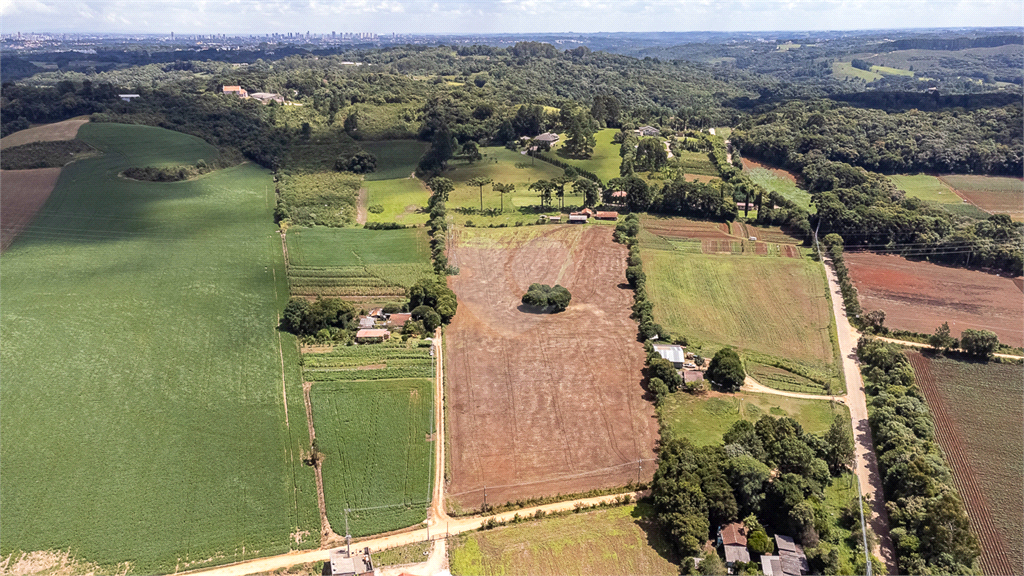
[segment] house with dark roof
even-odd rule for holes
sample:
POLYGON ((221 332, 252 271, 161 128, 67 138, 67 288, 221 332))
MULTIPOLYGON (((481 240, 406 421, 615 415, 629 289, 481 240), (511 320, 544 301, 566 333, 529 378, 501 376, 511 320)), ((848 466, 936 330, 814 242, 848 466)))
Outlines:
POLYGON ((326 565, 323 573, 332 576, 367 576, 376 574, 380 574, 380 570, 374 568, 371 557, 370 550, 368 547, 362 550, 351 553, 348 549, 344 548, 331 551, 329 555, 329 568, 330 572, 327 571, 328 567, 326 565))
POLYGON ((657 136, 660 134, 660 130, 651 126, 644 126, 634 131, 636 134, 643 137, 648 137, 657 136))
POLYGON ((747 548, 747 529, 745 525, 741 523, 735 522, 720 527, 718 533, 718 543, 723 546, 725 554, 725 560, 726 566, 730 568, 737 562, 749 562, 750 558, 747 548))
POLYGON ((551 145, 559 141, 559 137, 557 134, 548 132, 539 135, 534 138, 535 141, 551 145))

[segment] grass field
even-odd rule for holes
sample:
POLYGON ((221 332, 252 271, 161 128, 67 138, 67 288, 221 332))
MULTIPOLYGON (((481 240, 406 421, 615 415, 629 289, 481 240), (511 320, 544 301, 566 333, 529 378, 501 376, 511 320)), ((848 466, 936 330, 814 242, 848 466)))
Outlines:
POLYGON ((562 140, 553 147, 552 151, 548 153, 551 157, 556 158, 583 169, 593 172, 604 182, 620 176, 621 157, 619 155, 620 145, 612 142, 612 138, 620 130, 609 128, 598 131, 595 135, 596 144, 591 159, 575 159, 559 154, 559 150, 564 140, 564 134, 562 140))
POLYGON ((843 62, 835 61, 832 65, 832 73, 835 78, 840 79, 848 77, 861 79, 867 82, 872 82, 881 79, 883 75, 875 72, 854 68, 850 62, 843 62))
POLYGON ((631 505, 555 517, 479 532, 465 533, 450 540, 449 555, 452 573, 458 576, 528 574, 538 576, 609 574, 650 575, 679 573, 678 559, 653 517, 654 513, 651 504, 639 503, 631 505))
POLYGON ((689 337, 692 346, 708 356, 722 346, 735 346, 742 350, 792 360, 816 373, 826 372, 835 362, 829 330, 833 322, 823 271, 820 264, 804 258, 775 258, 750 255, 721 255, 658 249, 662 244, 640 242, 648 294, 654 306, 655 321, 673 333, 689 337))
POLYGON ((289 228, 287 235, 289 262, 288 276, 292 295, 374 297, 400 296, 418 280, 432 273, 426 228, 410 228, 395 230, 373 230, 346 228, 319 228, 289 228))
POLYGON ((681 163, 686 174, 701 175, 717 177, 720 175, 717 169, 708 157, 707 153, 684 151, 672 159, 681 163))
POLYGON ((924 174, 914 175, 894 175, 889 177, 899 190, 903 190, 907 195, 925 200, 946 204, 960 204, 964 201, 952 191, 949 186, 942 183, 938 177, 924 174))
POLYGON ((0 304, 3 341, 0 434, 3 468, 0 486, 2 556, 18 550, 71 550, 78 560, 133 573, 165 573, 317 546, 319 524, 314 476, 298 457, 309 445, 295 340, 274 330, 288 294, 279 240, 272 222, 273 189, 269 172, 249 163, 181 183, 145 183, 116 177, 128 165, 171 165, 212 158, 217 150, 193 137, 152 127, 87 123, 78 137, 107 154, 66 166, 50 199, 33 223, 2 257, 3 288, 0 304))
POLYGON ((381 213, 368 212, 367 217, 368 222, 397 222, 405 224, 425 224, 429 218, 429 214, 425 210, 429 196, 429 192, 418 178, 407 177, 402 179, 382 180, 367 180, 363 184, 368 190, 368 200, 367 205, 371 207, 379 205, 383 209, 381 213))
POLYGON ((289 213, 289 221, 295 226, 345 226, 355 222, 357 211, 357 195, 362 183, 361 177, 353 174, 330 171, 320 173, 293 175, 281 174, 278 186, 281 199, 286 203, 289 213))
POLYGON ((796 183, 789 179, 782 177, 768 169, 762 168, 756 168, 749 170, 744 170, 744 174, 748 176, 753 182, 760 185, 768 190, 776 192, 811 213, 815 213, 816 207, 811 206, 811 197, 810 193, 797 187, 796 183))
POLYGON ((753 422, 766 414, 774 416, 789 416, 800 422, 806 432, 822 433, 828 430, 836 414, 841 414, 849 418, 849 410, 845 406, 824 400, 799 399, 769 394, 746 393, 693 395, 685 392, 670 394, 661 408, 661 424, 678 437, 688 438, 696 445, 720 444, 724 433, 738 420, 743 419, 753 422))
POLYGON ((358 144, 377 158, 376 170, 364 177, 367 181, 402 179, 407 178, 416 170, 419 161, 430 144, 414 140, 394 140, 392 141, 363 141, 358 144))
POLYGON ((346 528, 354 537, 399 529, 422 521, 429 501, 431 484, 433 363, 428 349, 410 345, 367 345, 338 348, 329 354, 304 354, 304 379, 313 381, 310 391, 318 449, 323 456, 322 472, 328 519, 336 533, 346 528), (393 371, 385 378, 374 378, 374 372, 393 371), (345 379, 326 380, 322 377, 346 375, 345 379), (364 370, 358 367, 386 367, 364 370))

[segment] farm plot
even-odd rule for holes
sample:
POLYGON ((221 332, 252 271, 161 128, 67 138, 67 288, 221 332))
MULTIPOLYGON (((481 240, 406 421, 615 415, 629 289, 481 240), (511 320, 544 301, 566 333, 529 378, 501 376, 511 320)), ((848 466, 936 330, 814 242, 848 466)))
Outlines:
POLYGON ((948 322, 955 338, 965 328, 990 330, 998 335, 1001 342, 1016 347, 1024 346, 1024 332, 1021 325, 1024 309, 1020 289, 1013 279, 980 271, 939 265, 923 261, 911 261, 899 256, 849 251, 845 257, 862 306, 866 311, 881 310, 886 313, 885 324, 892 329, 900 329, 929 334, 944 322, 948 322))
POLYGON ((43 168, 32 170, 0 171, 0 252, 6 250, 18 235, 32 220, 40 208, 45 204, 56 184, 62 168, 43 168))
POLYGON ((722 435, 737 421, 742 419, 754 422, 766 414, 777 417, 788 416, 798 421, 807 433, 822 433, 828 430, 836 414, 849 417, 849 409, 845 406, 824 400, 791 398, 777 395, 742 392, 727 395, 712 391, 701 395, 680 392, 669 395, 662 409, 662 420, 670 431, 678 437, 685 437, 698 446, 722 443, 722 435))
POLYGON ((71 140, 75 138, 81 126, 89 122, 88 117, 79 117, 55 123, 40 125, 16 132, 0 139, 0 150, 36 142, 71 140))
POLYGON ((954 189, 969 202, 990 213, 997 213, 1008 214, 1015 220, 1024 220, 1024 181, 1020 178, 981 176, 969 175, 950 175, 939 178, 954 189))
POLYGON ((902 190, 910 196, 943 204, 960 204, 964 202, 950 187, 937 177, 924 174, 917 174, 913 175, 894 175, 888 177, 898 189, 902 190))
POLYGON ((505 574, 527 574, 541 576, 559 576, 573 574, 621 574, 638 575, 677 574, 679 561, 671 544, 662 533, 655 520, 653 507, 646 502, 630 505, 551 518, 479 532, 465 533, 450 540, 450 557, 452 573, 462 576, 505 574))
POLYGON ((319 228, 289 228, 287 235, 289 262, 288 275, 291 292, 293 296, 331 296, 351 298, 370 298, 404 296, 406 289, 422 278, 432 273, 425 229, 374 230, 319 228))
POLYGON ((953 471, 955 483, 966 505, 973 531, 979 536, 982 546, 981 564, 985 574, 1019 574, 1024 572, 1024 524, 1020 513, 1024 508, 1024 412, 1020 397, 1024 389, 1024 369, 1019 365, 969 363, 928 356, 918 352, 908 352, 920 387, 934 416, 938 441, 953 471))
POLYGON ((429 218, 429 214, 425 209, 430 193, 422 181, 417 178, 403 178, 405 179, 365 181, 364 185, 368 192, 368 222, 396 222, 408 225, 418 225, 425 224, 429 218))
POLYGON ((79 561, 98 565, 101 572, 166 573, 316 547, 319 526, 314 475, 299 459, 309 444, 295 339, 275 330, 287 296, 280 240, 272 223, 273 190, 269 172, 248 163, 184 183, 154 183, 125 180, 117 176, 127 165, 180 164, 216 154, 216 149, 190 136, 157 128, 108 124, 82 125, 79 137, 106 154, 68 165, 47 203, 2 258, 3 288, 0 298, 0 330, 3 334, 0 433, 3 473, 0 477, 0 556, 22 551, 71 550, 79 561))
MULTIPOLYGON (((480 208, 480 188, 469 184, 469 180, 478 177, 487 177, 496 182, 515 185, 517 191, 504 199, 505 211, 511 211, 514 205, 539 204, 538 195, 528 190, 530 184, 542 179, 549 180, 565 173, 562 169, 543 161, 500 147, 488 147, 480 149, 485 158, 471 164, 465 161, 451 162, 443 175, 451 179, 456 187, 449 197, 448 208, 480 208)), ((497 209, 501 207, 502 200, 499 193, 493 191, 490 185, 484 185, 483 190, 483 210, 497 209)), ((571 196, 567 195, 567 204, 571 196)))
POLYGON ((641 242, 647 292, 654 306, 655 321, 673 333, 686 336, 708 356, 722 346, 736 346, 746 354, 756 353, 794 361, 818 379, 840 385, 838 381, 830 332, 833 321, 823 272, 819 265, 806 259, 761 257, 754 255, 731 255, 701 254, 662 249, 656 244, 641 242))
POLYGON ((770 191, 776 192, 811 213, 815 213, 816 207, 811 204, 811 197, 810 193, 798 187, 795 175, 785 170, 774 168, 743 158, 743 172, 755 183, 770 191))
POLYGON ((683 166, 684 173, 688 175, 701 175, 713 177, 720 177, 719 171, 709 158, 707 153, 686 151, 682 151, 674 157, 673 162, 677 162, 683 166))
POLYGON ((801 252, 794 244, 800 241, 788 234, 780 227, 761 227, 735 222, 731 223, 703 221, 677 217, 663 217, 646 215, 641 217, 644 230, 641 239, 642 243, 658 245, 662 248, 667 248, 665 241, 675 244, 677 249, 682 249, 687 252, 701 252, 707 254, 741 254, 801 258, 801 252), (693 243, 693 246, 681 246, 680 242, 693 243), (754 241, 748 239, 752 236, 758 239, 754 241))
MULTIPOLYGON (((446 339, 451 467, 450 498, 465 508, 477 508, 484 502, 495 504, 518 499, 624 485, 637 479, 637 460, 652 458, 658 429, 654 411, 641 386, 644 352, 636 337, 636 324, 630 317, 632 293, 625 284, 626 248, 612 242, 611 227, 541 226, 509 229, 461 229, 450 258, 462 272, 448 279, 460 302, 446 339), (533 314, 521 308, 520 299, 531 283, 562 284, 573 294, 569 308, 560 314, 533 314)), ((650 479, 654 465, 645 467, 642 479, 650 479)))
POLYGON ((405 527, 423 520, 430 495, 431 438, 433 433, 432 404, 434 365, 428 341, 413 341, 339 347, 324 353, 303 354, 303 378, 309 385, 318 448, 323 457, 322 472, 327 515, 333 529, 338 532, 347 527, 356 536, 383 532, 405 527))
POLYGON ((327 517, 336 533, 347 528, 354 537, 400 529, 421 522, 425 517, 431 494, 431 464, 433 424, 431 420, 433 379, 428 377, 361 381, 313 382, 310 393, 317 445, 322 457, 322 471, 327 517))
POLYGON ((375 171, 366 175, 364 180, 371 181, 402 179, 408 178, 416 169, 420 159, 428 147, 427 143, 414 140, 392 140, 390 141, 365 141, 358 143, 361 147, 375 156, 377 160, 375 171))

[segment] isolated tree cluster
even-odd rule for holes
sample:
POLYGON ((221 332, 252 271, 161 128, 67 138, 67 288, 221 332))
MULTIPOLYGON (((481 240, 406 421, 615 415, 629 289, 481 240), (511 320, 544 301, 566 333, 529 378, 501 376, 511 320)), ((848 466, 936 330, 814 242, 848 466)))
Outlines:
POLYGON ((528 291, 522 298, 522 303, 528 307, 543 309, 555 313, 563 311, 568 307, 571 299, 571 295, 567 289, 560 285, 551 286, 544 284, 535 283, 530 286, 528 291))

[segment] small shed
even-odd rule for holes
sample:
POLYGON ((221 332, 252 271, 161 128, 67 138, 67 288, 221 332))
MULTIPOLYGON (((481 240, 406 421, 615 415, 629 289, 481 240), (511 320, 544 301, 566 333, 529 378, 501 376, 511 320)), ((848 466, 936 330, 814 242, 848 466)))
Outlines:
POLYGON ((554 133, 547 132, 539 135, 533 139, 539 142, 546 143, 550 145, 555 143, 559 140, 559 136, 554 133))
POLYGON ((610 197, 614 200, 622 200, 624 201, 627 197, 627 192, 622 190, 617 191, 610 192, 610 197))
POLYGON ((687 383, 696 382, 700 382, 704 380, 704 372, 697 370, 685 370, 683 373, 684 382, 687 383))
POLYGON ((685 347, 673 344, 654 344, 653 346, 655 351, 664 359, 672 363, 675 368, 683 368, 685 361, 685 347))
POLYGON ((368 547, 354 553, 350 553, 348 549, 344 548, 331 551, 329 556, 330 576, 356 576, 371 575, 380 572, 374 569, 369 548, 368 547))
POLYGON ((357 331, 355 339, 356 341, 361 343, 382 342, 388 340, 390 337, 390 332, 385 329, 362 329, 357 331))
POLYGON ((561 216, 550 216, 546 218, 549 222, 560 223, 561 223, 561 216))
POLYGON ((660 130, 652 126, 643 126, 635 131, 639 136, 646 137, 658 136, 660 134, 660 130))
POLYGON ((385 315, 382 308, 374 308, 369 311, 369 316, 382 320, 386 319, 385 315))
POLYGON ((736 522, 719 527, 718 538, 719 543, 723 546, 725 554, 726 564, 729 568, 737 562, 749 562, 750 558, 747 549, 747 530, 744 524, 736 522))
POLYGON ((595 218, 601 220, 617 220, 618 216, 618 212, 614 211, 597 211, 595 218))
POLYGON ((140 98, 140 94, 118 94, 119 98, 123 101, 127 102, 131 102, 134 99, 140 98))
POLYGON ((777 533, 775 537, 776 545, 782 568, 782 573, 786 576, 801 576, 809 573, 810 569, 808 561, 802 547, 796 543, 791 537, 777 533))
POLYGON ((371 317, 365 316, 359 317, 359 329, 372 329, 375 325, 375 319, 371 317))
POLYGON ((267 104, 273 101, 279 104, 285 104, 285 99, 282 95, 275 93, 255 92, 248 95, 252 98, 259 100, 262 104, 267 104))
POLYGON ((577 214, 573 214, 569 216, 568 221, 571 224, 583 224, 587 223, 588 219, 587 215, 577 214))

